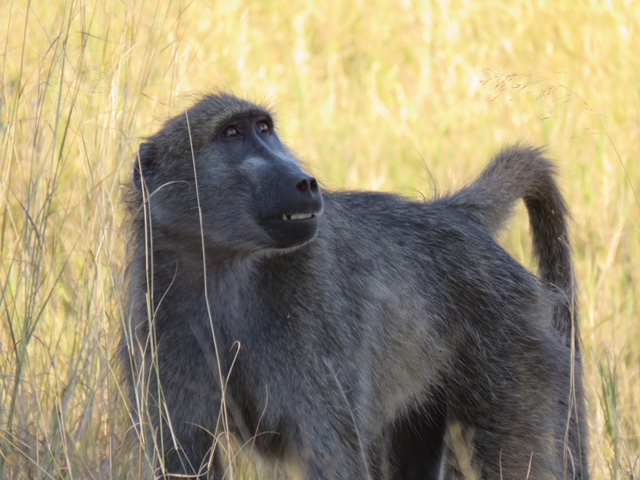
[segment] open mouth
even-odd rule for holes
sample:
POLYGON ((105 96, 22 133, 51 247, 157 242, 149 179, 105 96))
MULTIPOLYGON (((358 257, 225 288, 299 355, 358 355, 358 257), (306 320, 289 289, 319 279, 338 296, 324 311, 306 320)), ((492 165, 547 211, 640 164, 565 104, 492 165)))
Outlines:
POLYGON ((270 218, 266 218, 261 222, 263 227, 274 242, 275 248, 287 248, 304 244, 315 238, 319 228, 319 219, 322 215, 323 211, 322 206, 316 209, 314 205, 310 208, 305 205, 308 209, 305 213, 278 213, 270 218))
POLYGON ((290 221, 303 220, 307 220, 312 219, 316 217, 316 215, 312 213, 296 213, 294 214, 283 214, 280 218, 281 220, 290 221))

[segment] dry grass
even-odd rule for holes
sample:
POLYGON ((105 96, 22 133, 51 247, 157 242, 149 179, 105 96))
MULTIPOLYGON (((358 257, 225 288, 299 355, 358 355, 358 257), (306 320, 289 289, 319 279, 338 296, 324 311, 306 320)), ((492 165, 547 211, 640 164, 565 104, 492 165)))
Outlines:
MULTIPOLYGON (((559 162, 565 191, 575 216, 574 238, 581 297, 594 478, 638 478, 640 474, 640 110, 640 4, 632 0, 605 2, 476 2, 378 1, 328 2, 272 0, 247 6, 240 2, 173 1, 157 7, 150 2, 6 1, 0 5, 0 404, 0 479, 140 478, 136 453, 121 448, 128 423, 110 362, 121 320, 123 239, 121 232, 120 183, 128 179, 139 138, 156 130, 164 119, 189 103, 191 94, 218 87, 272 103, 279 113, 281 131, 310 167, 328 186, 392 190, 412 196, 434 193, 429 170, 444 190, 471 177, 500 145, 520 139, 547 144, 559 162)), ((504 240, 512 252, 526 260, 529 246, 523 214, 504 240)))

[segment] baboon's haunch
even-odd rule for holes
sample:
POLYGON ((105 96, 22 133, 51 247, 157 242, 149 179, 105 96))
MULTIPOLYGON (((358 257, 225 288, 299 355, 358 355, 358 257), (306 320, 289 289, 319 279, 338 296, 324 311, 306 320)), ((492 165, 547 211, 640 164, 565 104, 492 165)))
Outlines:
POLYGON ((422 203, 387 194, 364 192, 321 192, 317 181, 303 170, 297 158, 279 139, 267 109, 226 94, 208 96, 169 123, 141 146, 127 200, 132 236, 128 271, 130 320, 123 337, 121 358, 137 420, 151 426, 159 455, 158 474, 223 477, 228 466, 220 439, 227 429, 268 457, 299 464, 307 479, 470 478, 538 479, 588 478, 580 361, 575 352, 577 334, 572 269, 564 203, 553 179, 553 168, 538 149, 512 147, 500 152, 476 182, 452 195, 422 203), (497 244, 493 236, 505 225, 518 198, 526 200, 541 277, 531 274, 497 244))

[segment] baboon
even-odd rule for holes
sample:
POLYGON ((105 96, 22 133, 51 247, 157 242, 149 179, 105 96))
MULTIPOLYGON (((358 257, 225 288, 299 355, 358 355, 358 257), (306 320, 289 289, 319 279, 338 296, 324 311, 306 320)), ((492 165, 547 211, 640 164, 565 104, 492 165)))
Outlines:
MULTIPOLYGON (((582 379, 582 368, 579 347, 578 315, 570 240, 567 223, 568 209, 554 179, 554 166, 543 157, 543 149, 512 147, 501 151, 473 184, 452 195, 440 199, 446 206, 471 218, 494 236, 504 228, 518 199, 523 199, 529 213, 534 250, 539 266, 539 274, 547 289, 557 292, 558 296, 553 308, 552 329, 573 354, 572 378, 572 393, 568 406, 572 416, 565 443, 566 467, 564 478, 588 478, 587 445, 587 430, 582 379)), ((394 424, 391 444, 392 458, 395 463, 393 478, 397 480, 414 480, 439 477, 442 468, 448 461, 442 457, 448 452, 449 464, 456 456, 455 449, 465 459, 474 448, 471 439, 473 432, 463 434, 459 422, 446 426, 446 404, 442 402, 434 408, 434 403, 414 408, 394 424), (431 454, 426 456, 424 452, 443 452, 443 456, 431 454)), ((482 478, 477 475, 467 474, 460 478, 482 478)))
POLYGON ((148 426, 160 455, 157 475, 223 479, 226 466, 219 437, 229 431, 266 457, 296 464, 307 479, 472 478, 588 478, 579 358, 575 356, 576 323, 565 322, 575 310, 570 250, 566 230, 566 208, 553 179, 552 166, 538 149, 515 146, 498 154, 478 181, 452 195, 421 203, 384 193, 321 191, 318 181, 304 171, 297 157, 280 141, 269 109, 224 93, 207 96, 141 144, 126 198, 131 235, 127 273, 129 306, 119 357, 141 436, 148 426), (540 272, 533 275, 499 246, 495 239, 519 197, 527 202, 540 272), (417 451, 416 434, 423 435, 428 451, 417 451), (416 432, 402 427, 416 418, 416 432))

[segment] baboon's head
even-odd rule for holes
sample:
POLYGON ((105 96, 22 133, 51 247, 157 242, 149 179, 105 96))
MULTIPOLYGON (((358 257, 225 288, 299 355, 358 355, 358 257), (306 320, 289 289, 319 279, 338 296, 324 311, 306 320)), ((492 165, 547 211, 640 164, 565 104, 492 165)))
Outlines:
POLYGON ((162 130, 142 144, 134 166, 133 185, 133 202, 140 206, 147 198, 153 231, 174 239, 186 247, 189 241, 204 241, 207 248, 248 253, 259 251, 287 249, 305 244, 315 238, 318 228, 318 218, 324 209, 319 183, 302 169, 299 161, 277 136, 272 116, 267 109, 226 94, 207 96, 186 112, 170 120, 162 130))

